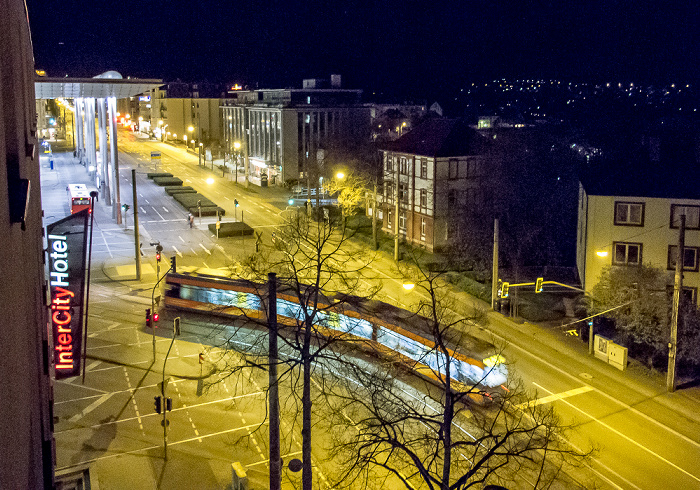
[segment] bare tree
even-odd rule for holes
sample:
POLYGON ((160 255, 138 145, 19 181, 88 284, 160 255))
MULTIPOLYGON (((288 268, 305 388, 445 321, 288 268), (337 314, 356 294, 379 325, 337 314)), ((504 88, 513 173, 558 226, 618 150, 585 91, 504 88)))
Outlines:
POLYGON ((334 393, 328 402, 335 405, 333 412, 337 450, 342 456, 343 471, 337 477, 337 486, 371 485, 373 469, 382 468, 408 488, 424 485, 431 489, 462 489, 485 483, 508 483, 527 473, 535 487, 544 487, 557 478, 563 478, 560 472, 565 463, 581 463, 589 455, 568 445, 563 438, 569 428, 561 424, 552 408, 533 403, 520 384, 512 382, 502 387, 496 385, 504 367, 498 363, 499 355, 490 358, 491 367, 477 361, 466 365, 454 351, 477 349, 478 341, 467 334, 472 324, 482 316, 478 308, 472 306, 470 314, 455 313, 455 305, 438 274, 419 270, 421 280, 418 285, 426 299, 421 301, 416 314, 410 324, 435 343, 420 359, 396 359, 376 370, 362 364, 348 365, 351 385, 334 393), (412 371, 425 373, 431 384, 420 382, 405 373, 407 365, 412 371))
MULTIPOLYGON (((262 298, 261 310, 266 311, 266 293, 261 287, 270 271, 276 273, 278 285, 277 306, 279 314, 289 320, 278 324, 277 331, 281 343, 279 362, 282 366, 279 379, 301 373, 300 390, 289 390, 293 396, 299 396, 302 416, 302 484, 304 490, 310 490, 312 486, 311 444, 312 440, 312 406, 311 377, 316 365, 326 359, 338 359, 330 348, 339 342, 354 342, 356 338, 335 328, 335 323, 347 304, 347 294, 360 292, 367 297, 374 295, 378 288, 362 284, 363 275, 373 258, 350 243, 350 231, 334 214, 315 220, 303 212, 289 212, 284 215, 283 224, 276 229, 274 244, 243 260, 243 270, 257 296, 262 298)), ((228 347, 246 356, 246 362, 266 369, 268 361, 264 357, 264 341, 260 337, 266 336, 264 320, 241 307, 242 323, 246 326, 261 327, 259 336, 249 341, 243 349, 230 342, 228 347)), ((226 367, 230 373, 238 373, 244 364, 235 361, 226 367)))

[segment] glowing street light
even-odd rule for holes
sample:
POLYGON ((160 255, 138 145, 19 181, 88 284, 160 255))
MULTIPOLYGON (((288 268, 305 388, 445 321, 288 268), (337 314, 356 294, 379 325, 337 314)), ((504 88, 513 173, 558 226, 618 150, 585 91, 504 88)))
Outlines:
POLYGON ((402 286, 406 291, 410 291, 414 289, 415 287, 415 283, 409 282, 405 281, 407 282, 403 282, 402 286))
POLYGON ((339 172, 336 174, 336 178, 340 180, 344 179, 345 175, 343 172, 339 172))

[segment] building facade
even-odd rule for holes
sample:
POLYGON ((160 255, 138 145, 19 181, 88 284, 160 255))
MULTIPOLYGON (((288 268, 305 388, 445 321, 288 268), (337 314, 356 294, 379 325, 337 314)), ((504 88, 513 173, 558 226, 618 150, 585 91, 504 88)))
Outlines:
POLYGON ((673 284, 678 246, 680 215, 686 215, 686 225, 683 264, 683 284, 686 294, 697 302, 697 292, 700 285, 700 196, 690 199, 680 194, 673 197, 649 197, 636 194, 624 195, 611 195, 592 186, 587 187, 581 184, 579 194, 579 212, 577 242, 577 266, 583 288, 589 293, 598 282, 605 266, 633 267, 642 264, 658 267, 668 272, 668 285, 673 284))
POLYGON ((0 247, 0 264, 3 280, 0 284, 0 295, 4 304, 2 333, 4 353, 0 357, 0 368, 3 374, 0 380, 0 447, 4 448, 0 462, 0 488, 53 489, 53 423, 48 340, 48 318, 44 289, 44 255, 40 177, 32 45, 25 2, 18 0, 0 0, 0 46, 0 65, 3 71, 3 81, 0 92, 0 231, 3 237, 0 247))
POLYGON ((272 185, 282 185, 288 181, 315 179, 323 173, 323 150, 336 145, 351 145, 369 141, 370 129, 370 110, 360 103, 362 90, 340 89, 340 78, 333 77, 330 86, 322 80, 305 80, 303 89, 235 91, 222 101, 221 108, 223 127, 224 151, 228 158, 244 160, 247 155, 249 162, 249 180, 257 185, 265 181, 272 185))
POLYGON ((383 230, 394 235, 397 226, 399 236, 411 243, 422 246, 431 251, 444 248, 457 238, 458 215, 468 208, 480 205, 480 181, 485 172, 487 163, 485 152, 486 139, 459 119, 431 119, 382 149, 384 191, 383 230))

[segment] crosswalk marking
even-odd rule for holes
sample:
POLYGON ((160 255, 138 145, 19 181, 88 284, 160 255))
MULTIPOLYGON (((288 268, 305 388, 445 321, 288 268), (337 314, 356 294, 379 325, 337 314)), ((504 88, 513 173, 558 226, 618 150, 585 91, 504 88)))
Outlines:
POLYGON ((590 386, 584 386, 579 388, 573 389, 565 392, 554 394, 524 403, 520 404, 515 407, 521 409, 525 408, 529 406, 535 406, 543 404, 551 403, 555 401, 591 391, 594 389, 590 386))

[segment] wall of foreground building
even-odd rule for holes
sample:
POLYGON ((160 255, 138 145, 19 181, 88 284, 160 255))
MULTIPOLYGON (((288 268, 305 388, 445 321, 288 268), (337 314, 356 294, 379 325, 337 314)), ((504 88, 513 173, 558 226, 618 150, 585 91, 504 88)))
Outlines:
POLYGON ((42 225, 40 190, 39 150, 37 146, 34 80, 34 63, 26 7, 22 0, 0 0, 0 113, 0 261, 0 295, 4 313, 0 328, 2 352, 0 356, 0 432, 0 489, 30 489, 53 488, 52 431, 49 404, 49 386, 47 348, 47 320, 42 291, 44 280, 42 225), (31 186, 28 198, 25 191, 27 182, 31 186))

